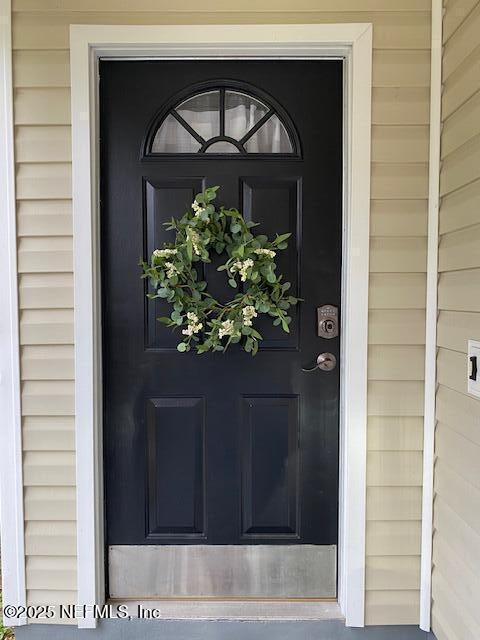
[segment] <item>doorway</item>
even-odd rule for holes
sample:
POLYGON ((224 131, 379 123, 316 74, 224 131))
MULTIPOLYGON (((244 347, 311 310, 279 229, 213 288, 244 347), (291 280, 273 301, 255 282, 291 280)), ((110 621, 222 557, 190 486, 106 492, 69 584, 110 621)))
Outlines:
MULTIPOLYGON (((109 591, 110 597, 335 597, 338 502, 338 439, 339 367, 327 372, 312 368, 319 353, 328 351, 340 360, 339 335, 320 337, 317 310, 325 304, 341 308, 343 68, 341 61, 105 61, 100 64, 102 218, 104 435, 109 591), (220 203, 237 207, 267 235, 291 232, 289 248, 278 264, 302 302, 295 310, 289 335, 261 317, 262 348, 254 358, 233 347, 227 354, 181 354, 175 349, 178 338, 155 320, 168 310, 165 302, 148 301, 136 266, 139 254, 145 257, 170 238, 162 223, 187 211, 196 193, 218 184, 220 203)), ((215 265, 206 265, 205 277, 217 297, 229 295, 215 265)))

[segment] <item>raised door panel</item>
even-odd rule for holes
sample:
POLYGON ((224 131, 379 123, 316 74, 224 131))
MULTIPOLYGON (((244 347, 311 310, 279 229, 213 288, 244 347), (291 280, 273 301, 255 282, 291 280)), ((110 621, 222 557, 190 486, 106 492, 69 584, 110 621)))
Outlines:
MULTIPOLYGON (((257 235, 263 234, 274 240, 277 234, 291 233, 288 243, 288 249, 280 252, 276 255, 277 273, 283 274, 283 282, 290 282, 292 295, 298 295, 300 290, 300 252, 302 183, 299 177, 269 177, 253 177, 241 178, 241 188, 243 213, 246 220, 253 221, 259 225, 255 230, 257 235)), ((297 350, 300 341, 298 307, 294 306, 288 310, 292 318, 289 335, 280 328, 272 325, 271 319, 262 316, 258 319, 257 326, 264 339, 261 344, 261 349, 289 350, 297 350)))
POLYGON ((169 397, 171 398, 152 398, 147 401, 148 459, 148 487, 147 540, 206 538, 204 462, 205 412, 203 398, 169 397))
MULTIPOLYGON (((162 181, 156 181, 144 180, 144 246, 145 255, 149 257, 156 248, 161 248, 164 242, 174 242, 175 236, 172 231, 167 231, 164 224, 174 217, 180 217, 190 208, 196 194, 202 191, 204 187, 202 178, 179 178, 162 181)), ((159 323, 157 318, 170 315, 172 306, 164 300, 158 298, 154 300, 145 300, 145 344, 147 349, 164 350, 175 350, 179 340, 178 335, 169 330, 159 323)))
POLYGON ((299 499, 298 480, 299 458, 299 404, 297 396, 253 396, 243 398, 242 417, 242 536, 249 538, 267 538, 270 542, 276 538, 299 538, 299 499))

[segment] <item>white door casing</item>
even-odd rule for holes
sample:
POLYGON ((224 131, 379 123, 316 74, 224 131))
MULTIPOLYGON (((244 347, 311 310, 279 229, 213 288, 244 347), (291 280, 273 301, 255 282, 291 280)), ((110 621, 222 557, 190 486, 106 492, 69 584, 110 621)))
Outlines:
MULTIPOLYGON (((370 172, 372 40, 372 24, 316 24, 310 25, 249 25, 248 29, 238 25, 110 26, 72 25, 70 29, 72 109, 75 331, 75 404, 76 426, 78 604, 101 604, 104 600, 104 560, 102 468, 100 279, 99 250, 98 67, 99 58, 186 59, 295 59, 342 58, 345 70, 344 128, 345 135, 341 350, 339 544, 339 603, 348 626, 364 626, 365 579, 366 443, 370 172)), ((78 621, 80 627, 93 628, 97 620, 92 616, 78 621)))
POLYGON ((22 452, 20 364, 19 349, 19 322, 17 268, 17 245, 14 134, 11 16, 11 0, 0 0, 0 219, 1 223, 0 244, 0 412, 1 419, 0 436, 0 448, 3 458, 3 463, 0 468, 0 532, 2 545, 1 562, 3 606, 8 605, 15 608, 13 615, 5 615, 5 622, 10 626, 19 626, 26 623, 26 616, 19 616, 16 607, 26 606, 26 587, 22 452))

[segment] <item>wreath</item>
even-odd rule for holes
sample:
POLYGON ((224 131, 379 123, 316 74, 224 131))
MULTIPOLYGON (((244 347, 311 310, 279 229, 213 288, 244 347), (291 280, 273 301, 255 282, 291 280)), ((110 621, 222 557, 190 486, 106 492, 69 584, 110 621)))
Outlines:
POLYGON ((255 356, 263 336, 254 328, 255 319, 262 314, 269 316, 275 326, 279 326, 288 333, 291 319, 287 311, 300 300, 289 293, 292 284, 283 281, 283 276, 276 274, 275 258, 278 252, 286 249, 290 233, 278 235, 271 241, 264 235, 253 235, 252 230, 258 223, 246 221, 237 209, 213 206, 218 187, 208 187, 203 193, 197 194, 191 208, 179 219, 173 218, 165 224, 166 228, 176 232, 175 241, 153 251, 149 262, 140 261, 143 271, 142 278, 147 278, 154 292, 146 295, 150 299, 163 298, 173 307, 170 317, 157 318, 169 327, 181 328, 182 340, 177 346, 178 351, 185 352, 194 347, 199 354, 210 351, 225 352, 231 343, 240 343, 245 351, 255 356), (218 271, 225 271, 230 287, 239 290, 231 300, 222 304, 209 294, 207 282, 201 279, 195 264, 211 262, 210 255, 214 251, 219 255, 226 254, 226 262, 218 267, 218 271))

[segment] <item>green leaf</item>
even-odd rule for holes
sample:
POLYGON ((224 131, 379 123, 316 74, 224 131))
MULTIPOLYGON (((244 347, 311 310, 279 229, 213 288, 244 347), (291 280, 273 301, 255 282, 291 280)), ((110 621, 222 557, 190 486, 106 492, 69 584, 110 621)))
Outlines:
POLYGON ((157 321, 161 323, 166 325, 170 325, 172 321, 171 320, 170 318, 166 317, 161 317, 157 318, 157 321))
POLYGON ((284 233, 286 234, 277 235, 275 239, 273 245, 274 243, 277 247, 280 243, 282 243, 289 238, 290 238, 291 234, 292 233, 284 233))
POLYGON ((158 293, 158 296, 162 298, 166 298, 169 296, 170 292, 168 289, 164 288, 160 288, 157 293, 158 293))
POLYGON ((239 233, 241 230, 241 225, 237 223, 231 225, 230 229, 232 233, 239 233))
POLYGON ((187 344, 183 342, 180 342, 177 346, 177 350, 180 352, 185 352, 187 349, 187 344))
POLYGON ((206 200, 211 201, 212 201, 216 198, 216 194, 217 190, 221 187, 217 186, 213 186, 215 187, 210 187, 206 189, 204 193, 206 197, 206 200))
POLYGON ((268 265, 262 265, 260 269, 261 274, 265 277, 267 277, 268 273, 270 273, 270 266, 268 265))
POLYGON ((229 285, 234 288, 238 287, 237 286, 237 284, 235 280, 235 279, 232 278, 228 280, 229 285))
POLYGON ((279 326, 281 323, 281 318, 278 318, 278 317, 273 321, 273 325, 275 326, 279 326))
POLYGON ((186 245, 187 255, 190 262, 192 261, 193 253, 193 247, 192 243, 190 239, 188 239, 186 245))
POLYGON ((200 343, 202 344, 197 345, 197 353, 203 353, 208 352, 212 345, 211 339, 208 339, 204 341, 206 342, 200 343))
POLYGON ((199 355, 208 351, 208 347, 207 347, 205 343, 197 345, 196 350, 199 355))
POLYGON ((271 271, 269 271, 266 277, 268 282, 271 283, 275 283, 276 281, 276 275, 271 271))

